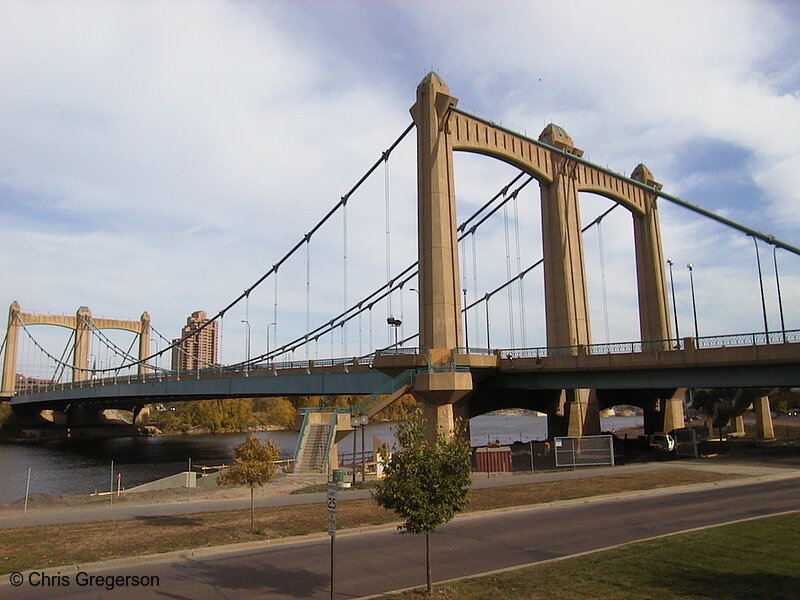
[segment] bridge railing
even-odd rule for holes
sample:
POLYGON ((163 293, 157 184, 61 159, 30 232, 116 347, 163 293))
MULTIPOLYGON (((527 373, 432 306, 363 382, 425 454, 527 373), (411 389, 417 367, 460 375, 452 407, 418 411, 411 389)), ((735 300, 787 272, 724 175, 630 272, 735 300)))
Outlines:
POLYGON ((785 330, 787 331, 769 332, 761 332, 740 334, 713 336, 707 336, 696 338, 696 348, 712 348, 740 346, 777 344, 788 343, 795 343, 800 342, 800 330, 785 330))
POLYGON ((471 346, 467 347, 465 346, 463 347, 456 347, 456 354, 467 354, 490 355, 488 356, 496 355, 497 349, 475 347, 471 346))
POLYGON ((796 343, 800 342, 800 329, 772 332, 757 332, 677 339, 619 342, 599 344, 526 348, 518 349, 502 349, 497 351, 502 358, 543 358, 559 356, 598 355, 668 351, 674 350, 701 349, 796 343))
POLYGON ((429 349, 422 347, 392 347, 376 350, 375 356, 408 355, 412 355, 423 354, 429 349))

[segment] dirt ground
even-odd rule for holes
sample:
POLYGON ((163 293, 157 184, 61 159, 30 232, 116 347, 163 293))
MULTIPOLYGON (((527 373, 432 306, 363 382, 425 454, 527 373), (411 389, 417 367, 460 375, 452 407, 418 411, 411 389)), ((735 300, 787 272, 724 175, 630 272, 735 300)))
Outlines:
MULTIPOLYGON (((183 501, 189 499, 194 501, 249 498, 249 488, 244 486, 224 486, 215 488, 173 488, 162 490, 135 492, 124 492, 114 496, 114 503, 129 505, 156 504, 183 501)), ((255 497, 259 498, 291 494, 292 491, 311 485, 327 482, 327 475, 320 473, 289 474, 279 473, 269 482, 262 487, 255 490, 255 497)), ((31 494, 28 500, 28 508, 33 509, 74 507, 85 507, 95 505, 108 505, 110 501, 108 493, 97 495, 65 495, 31 494)), ((21 499, 14 502, 0 504, 0 517, 7 513, 17 514, 25 501, 21 499)))

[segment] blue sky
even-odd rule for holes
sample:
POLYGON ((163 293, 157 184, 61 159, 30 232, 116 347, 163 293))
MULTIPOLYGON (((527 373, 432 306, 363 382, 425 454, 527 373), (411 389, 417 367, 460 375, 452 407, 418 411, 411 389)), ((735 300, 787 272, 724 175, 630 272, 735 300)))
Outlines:
MULTIPOLYGON (((433 68, 447 83, 462 108, 534 137, 551 121, 563 126, 589 159, 625 174, 644 161, 669 192, 800 246, 800 53, 796 36, 800 10, 795 2, 21 2, 5 1, 0 12, 0 304, 18 300, 24 310, 68 314, 87 304, 98 317, 136 318, 146 309, 163 335, 174 337, 190 311, 216 312, 259 277, 325 213, 407 125, 417 83, 433 68)), ((679 323, 687 334, 692 314, 686 263, 693 262, 701 335, 757 330, 762 326, 752 241, 662 202, 664 253, 674 258, 679 323)), ((385 281, 385 173, 381 168, 348 205, 348 302, 385 281)), ((636 339, 638 333, 630 219, 621 208, 603 222, 603 255, 610 339, 636 339)), ((388 172, 393 272, 415 260, 414 143, 411 137, 393 155, 388 172)), ((341 218, 312 242, 311 323, 322 323, 344 306, 341 218)), ((224 319, 223 360, 243 358, 245 317, 253 324, 253 355, 264 349, 266 324, 272 321, 273 285, 270 281, 224 319)), ((483 157, 457 156, 456 187, 462 219, 515 175, 510 167, 483 157)), ((473 286, 471 246, 467 247, 468 294, 476 298, 505 278, 507 268, 502 213, 478 235, 478 290, 473 286)), ((300 333, 305 321, 305 256, 300 254, 280 275, 278 340, 300 333)), ((518 199, 522 267, 541 256, 538 189, 531 185, 518 199)), ((590 231, 585 240, 594 340, 606 341, 597 233, 590 231)), ((523 287, 527 346, 545 345, 540 272, 533 272, 523 287)), ((788 327, 800 327, 800 315, 791 299, 800 293, 800 257, 778 252, 788 327)), ((492 305, 492 346, 511 346, 508 306, 498 298, 492 305)), ((356 323, 333 342, 334 354, 354 355, 368 346, 367 323, 362 321, 360 343, 356 323)), ((770 247, 762 247, 770 326, 778 329, 778 310, 770 247)), ((582 219, 587 223, 610 205, 607 199, 581 197, 582 219)), ((374 308, 373 345, 385 344, 387 307, 374 308)), ((414 293, 403 291, 404 333, 415 329, 414 293)), ((520 295, 514 295, 514 346, 522 345, 520 295)), ((36 329, 59 355, 65 335, 36 329)), ((311 355, 329 356, 331 341, 323 339, 311 355)), ((472 337, 484 336, 478 315, 471 316, 472 337)), ((510 263, 517 263, 512 225, 510 263)), ((400 296, 395 296, 391 312, 400 314, 400 296)))

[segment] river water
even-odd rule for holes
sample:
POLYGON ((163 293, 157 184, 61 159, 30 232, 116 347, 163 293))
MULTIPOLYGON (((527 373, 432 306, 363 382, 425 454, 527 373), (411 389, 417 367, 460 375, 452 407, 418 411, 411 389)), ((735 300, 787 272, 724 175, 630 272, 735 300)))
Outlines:
MULTIPOLYGON (((230 462, 234 447, 244 440, 246 434, 200 434, 118 438, 101 440, 72 440, 0 445, 0 502, 14 501, 24 496, 28 469, 31 469, 30 493, 65 494, 87 494, 96 491, 107 491, 111 484, 111 463, 113 459, 115 477, 121 473, 123 487, 128 488, 186 470, 190 459, 193 465, 215 465, 230 462)), ((546 418, 527 415, 487 414, 470 419, 471 442, 473 446, 485 445, 489 441, 499 440, 502 445, 517 441, 544 440, 547 435, 546 418)), ((296 431, 274 431, 255 434, 262 439, 272 438, 280 447, 284 458, 293 454, 297 436, 296 431)), ((371 450, 374 436, 390 445, 394 442, 393 423, 378 423, 367 425, 365 432, 366 449, 371 450)), ((642 417, 601 417, 601 426, 604 432, 642 426, 642 417)), ((340 455, 353 452, 352 433, 339 444, 340 455)))

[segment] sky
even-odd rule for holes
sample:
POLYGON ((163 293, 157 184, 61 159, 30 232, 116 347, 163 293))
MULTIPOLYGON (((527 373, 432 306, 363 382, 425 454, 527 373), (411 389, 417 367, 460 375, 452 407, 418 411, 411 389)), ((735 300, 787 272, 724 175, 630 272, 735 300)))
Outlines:
MULTIPOLYGON (((3 1, 0 14, 0 305, 18 301, 23 311, 71 315, 84 304, 98 317, 136 319, 147 310, 158 333, 175 338, 191 311, 216 313, 250 286, 304 236, 408 126, 417 84, 434 69, 463 109, 535 138, 550 121, 563 127, 588 159, 627 176, 642 161, 669 193, 800 247, 800 5, 793 2, 468 2, 227 2, 3 1)), ((413 131, 349 200, 346 219, 339 213, 279 269, 276 326, 274 278, 270 277, 224 317, 221 347, 225 364, 245 359, 248 323, 253 357, 325 322, 388 280, 416 259, 415 147, 413 131)), ((753 240, 662 200, 660 208, 664 255, 671 258, 680 336, 695 333, 688 263, 692 263, 700 336, 764 330, 753 240)), ((630 213, 620 207, 583 237, 594 343, 639 339, 630 213)), ((461 246, 464 283, 470 303, 541 257, 539 190, 534 181, 476 234, 474 263, 471 239, 461 246)), ((492 297, 489 341, 483 305, 469 313, 470 344, 509 348, 546 346, 541 268, 525 277, 523 287, 492 297)), ((401 318, 404 337, 417 331, 414 281, 362 317, 292 358, 362 355, 392 340, 385 317, 401 318)), ((456 154, 454 179, 461 222, 517 174, 512 167, 486 157, 456 154)), ((800 257, 779 249, 777 255, 786 329, 800 328, 800 257)), ((768 327, 781 330, 772 247, 760 244, 768 327)), ((50 354, 61 355, 69 333, 54 327, 30 328, 50 354)), ((45 375, 52 367, 26 338, 20 357, 29 374, 45 375)), ((582 220, 586 225, 612 204, 603 197, 580 194, 582 220)), ((118 345, 128 348, 133 334, 108 333, 118 345)), ((96 347, 92 361, 113 361, 107 350, 96 347)))

